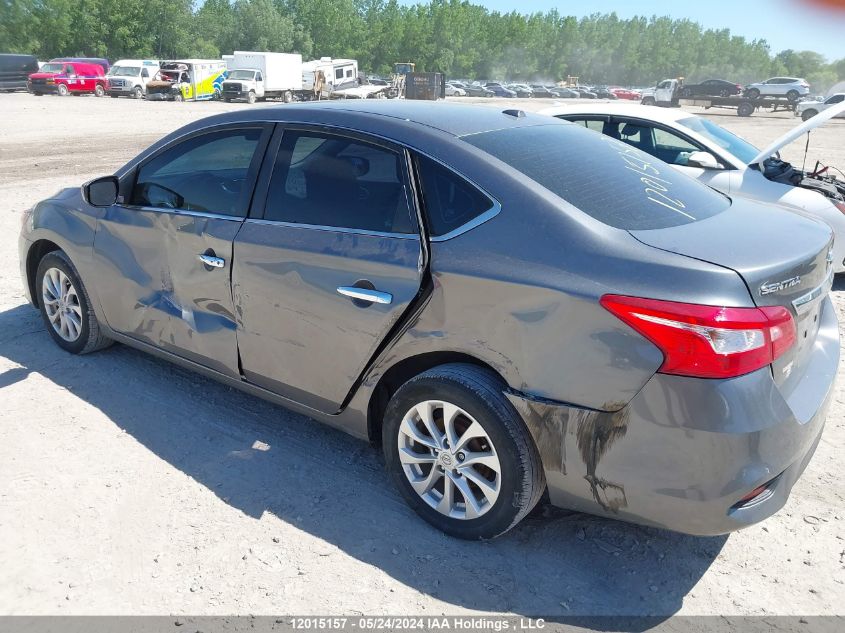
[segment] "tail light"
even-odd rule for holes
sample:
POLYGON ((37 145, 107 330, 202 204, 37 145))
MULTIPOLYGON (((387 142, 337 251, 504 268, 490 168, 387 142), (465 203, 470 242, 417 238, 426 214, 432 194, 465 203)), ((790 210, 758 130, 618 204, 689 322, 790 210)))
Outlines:
POLYGON ((662 373, 707 378, 729 378, 749 373, 770 364, 791 348, 796 339, 795 323, 789 311, 781 306, 754 308, 720 307, 605 294, 600 301, 602 306, 657 346, 664 355, 664 361, 658 371, 662 373))
POLYGON ((845 202, 841 202, 835 201, 833 203, 836 208, 840 211, 845 214, 845 202))

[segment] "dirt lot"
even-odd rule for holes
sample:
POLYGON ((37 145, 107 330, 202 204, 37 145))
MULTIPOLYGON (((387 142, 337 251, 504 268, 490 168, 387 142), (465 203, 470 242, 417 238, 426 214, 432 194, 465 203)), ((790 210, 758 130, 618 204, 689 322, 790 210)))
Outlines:
MULTIPOLYGON (((181 614, 284 613, 391 614, 490 613, 541 614, 842 614, 845 603, 845 388, 840 381, 821 446, 786 507, 766 523, 726 537, 697 538, 576 514, 532 518, 504 537, 487 544, 451 540, 419 521, 393 490, 376 451, 335 431, 122 346, 82 358, 67 355, 51 342, 35 311, 24 305, 18 269, 17 238, 21 211, 56 190, 111 171, 155 139, 189 121, 216 112, 256 106, 217 103, 179 104, 107 99, 0 95, 0 405, 0 612, 7 614, 181 614)), ((762 146, 797 122, 784 113, 741 119, 729 112, 706 115, 762 146)), ((813 154, 845 170, 845 121, 835 121, 813 137, 813 154)), ((845 321, 845 283, 839 282, 835 294, 841 320, 845 321)), ((798 141, 784 155, 800 164, 804 141, 798 141)), ((521 106, 533 109, 548 103, 526 100, 521 106)))

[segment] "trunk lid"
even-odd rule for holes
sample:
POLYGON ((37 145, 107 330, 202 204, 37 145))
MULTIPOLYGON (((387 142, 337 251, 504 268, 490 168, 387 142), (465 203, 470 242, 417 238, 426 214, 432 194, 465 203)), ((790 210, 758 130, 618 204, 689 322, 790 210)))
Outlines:
POLYGON ((630 231, 635 238, 647 245, 731 269, 741 275, 756 306, 783 306, 792 314, 796 328, 796 343, 772 365, 774 380, 788 396, 801 378, 819 330, 821 306, 832 285, 832 233, 827 225, 798 213, 747 200, 734 200, 730 209, 704 220, 670 228, 630 231))

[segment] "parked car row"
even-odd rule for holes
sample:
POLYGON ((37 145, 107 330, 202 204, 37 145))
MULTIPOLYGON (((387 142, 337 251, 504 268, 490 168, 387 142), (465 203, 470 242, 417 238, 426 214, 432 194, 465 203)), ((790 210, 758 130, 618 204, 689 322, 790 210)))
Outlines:
POLYGON ((610 100, 623 99, 640 100, 640 91, 618 87, 559 86, 554 84, 528 83, 509 83, 488 81, 484 82, 471 82, 451 80, 447 82, 447 96, 499 97, 510 98, 569 98, 606 99, 610 100))
MULTIPOLYGON (((820 442, 839 364, 839 332, 829 292, 843 257, 828 223, 778 205, 773 190, 807 185, 777 154, 778 142, 762 151, 689 113, 622 104, 573 105, 538 114, 509 109, 385 100, 255 109, 246 120, 241 113, 221 113, 173 131, 112 174, 57 193, 24 214, 19 245, 25 292, 58 347, 82 355, 120 341, 322 421, 381 447, 389 474, 403 497, 422 518, 454 537, 492 539, 516 525, 543 497, 564 508, 700 535, 722 534, 760 521, 782 508, 820 442)), ((804 124, 800 134, 845 107, 839 103, 804 124)))

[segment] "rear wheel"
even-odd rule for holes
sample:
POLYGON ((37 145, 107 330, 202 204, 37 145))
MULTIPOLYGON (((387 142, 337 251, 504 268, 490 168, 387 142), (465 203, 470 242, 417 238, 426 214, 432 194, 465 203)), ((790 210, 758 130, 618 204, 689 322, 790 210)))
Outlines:
POLYGON ((808 109, 803 112, 801 116, 803 121, 806 121, 817 115, 818 113, 816 110, 812 109, 808 109))
POLYGON ((746 92, 746 96, 750 99, 754 100, 759 98, 760 96, 760 92, 759 90, 755 88, 751 88, 746 92))
POLYGON ((737 110, 738 116, 744 117, 748 117, 752 115, 755 109, 755 107, 752 103, 748 102, 743 102, 738 105, 737 110))
POLYGON ((63 251, 54 251, 44 256, 39 264, 36 275, 36 287, 39 293, 39 306, 43 321, 54 341, 63 349, 73 354, 85 354, 108 346, 113 342, 102 333, 96 317, 91 307, 89 297, 74 266, 63 251))
POLYGON ((105 95, 105 90, 103 86, 98 84, 95 87, 94 93, 96 97, 104 97, 105 95))
POLYGON ((66 96, 69 94, 69 90, 67 86, 64 84, 59 84, 57 87, 57 92, 58 96, 66 96))
POLYGON ((798 101, 800 96, 799 92, 795 90, 791 90, 787 92, 786 96, 788 100, 789 101, 793 103, 798 101))
POLYGON ((731 96, 731 91, 727 89, 723 89, 719 91, 719 96, 725 98, 731 96))
POLYGON ((408 381, 392 396, 385 415, 382 434, 386 465, 403 497, 421 517, 447 534, 464 539, 489 539, 504 533, 518 523, 537 503, 545 488, 545 480, 537 448, 520 417, 503 393, 504 386, 497 376, 488 370, 467 364, 450 364, 434 368, 408 381))
POLYGON ((293 99, 293 95, 291 91, 289 90, 285 90, 282 96, 282 99, 284 103, 291 103, 293 99))

